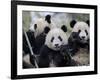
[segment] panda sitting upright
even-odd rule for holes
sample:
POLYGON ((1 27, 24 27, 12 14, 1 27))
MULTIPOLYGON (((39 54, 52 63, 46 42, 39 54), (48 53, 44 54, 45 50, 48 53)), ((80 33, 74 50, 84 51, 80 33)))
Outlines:
MULTIPOLYGON (((55 25, 51 19, 51 15, 46 15, 45 18, 40 18, 36 20, 34 21, 36 22, 31 23, 29 30, 26 32, 30 43, 31 44, 31 48, 32 48, 34 54, 37 55, 38 55, 41 47, 44 43, 45 41, 46 33, 44 31, 45 27, 47 32, 49 28, 50 29, 54 27, 55 27, 55 25)), ((27 42, 25 34, 23 32, 23 55, 24 53, 23 58, 23 63, 24 61, 23 66, 24 68, 28 68, 31 67, 26 65, 30 64, 29 65, 31 64, 28 62, 31 62, 34 66, 34 56, 31 54, 29 46, 27 42)))
MULTIPOLYGON (((28 36, 28 38, 32 47, 34 53, 37 54, 38 54, 38 52, 41 47, 44 43, 46 34, 44 33, 44 29, 45 27, 49 27, 51 29, 53 26, 54 28, 54 25, 52 21, 51 20, 51 16, 50 15, 46 15, 45 18, 40 18, 34 21, 36 22, 32 23, 31 24, 29 30, 26 32, 28 36)), ((29 47, 26 40, 24 33, 23 36, 23 49, 25 53, 30 53, 29 47)))
POLYGON ((65 32, 67 32, 67 27, 63 25, 60 30, 60 28, 55 28, 49 31, 47 35, 46 36, 45 44, 43 45, 40 51, 40 55, 38 59, 38 65, 40 68, 49 67, 60 67, 69 66, 76 65, 76 64, 71 58, 69 54, 66 54, 66 57, 65 54, 63 54, 61 50, 60 50, 62 46, 63 45, 67 45, 68 41, 68 38, 65 32))
POLYGON ((79 49, 80 48, 87 48, 89 51, 89 39, 90 35, 89 26, 89 20, 88 20, 85 22, 81 21, 77 21, 73 20, 70 22, 70 26, 74 29, 72 29, 72 32, 68 40, 69 48, 71 49, 69 49, 73 56, 79 49))

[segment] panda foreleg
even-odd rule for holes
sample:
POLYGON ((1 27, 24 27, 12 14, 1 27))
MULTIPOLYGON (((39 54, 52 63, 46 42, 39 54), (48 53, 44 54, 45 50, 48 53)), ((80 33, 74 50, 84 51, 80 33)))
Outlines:
POLYGON ((49 67, 50 62, 49 57, 49 53, 48 55, 49 52, 47 51, 49 51, 47 47, 45 46, 43 46, 40 51, 40 55, 38 59, 38 65, 40 68, 49 67))
POLYGON ((48 58, 49 57, 45 57, 41 56, 39 58, 38 66, 41 68, 49 67, 49 62, 50 62, 48 58))
POLYGON ((68 44, 69 49, 68 47, 68 49, 70 54, 72 55, 70 56, 74 56, 75 54, 78 50, 78 46, 75 42, 71 42, 69 43, 68 44))

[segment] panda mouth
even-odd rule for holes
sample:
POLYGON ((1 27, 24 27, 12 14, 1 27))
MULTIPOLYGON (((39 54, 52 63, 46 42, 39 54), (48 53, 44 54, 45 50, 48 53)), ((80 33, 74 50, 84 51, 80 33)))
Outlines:
POLYGON ((80 42, 85 43, 87 43, 87 40, 83 39, 80 38, 80 42))
POLYGON ((53 48, 60 49, 61 47, 61 46, 57 46, 53 48))
POLYGON ((55 48, 60 48, 60 46, 56 46, 55 48))
POLYGON ((80 41, 84 42, 85 40, 86 39, 81 39, 80 37, 80 41))

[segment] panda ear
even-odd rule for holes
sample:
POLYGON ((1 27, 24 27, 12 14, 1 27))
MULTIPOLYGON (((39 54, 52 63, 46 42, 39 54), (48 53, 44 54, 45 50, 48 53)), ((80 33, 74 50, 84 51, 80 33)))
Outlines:
POLYGON ((90 25, 90 21, 88 19, 86 22, 88 25, 89 27, 90 25))
POLYGON ((49 27, 45 27, 44 29, 44 33, 48 34, 47 33, 51 30, 50 29, 49 27))
POLYGON ((65 32, 67 32, 67 27, 64 25, 62 25, 61 29, 65 32))
POLYGON ((70 23, 71 28, 73 28, 76 23, 75 19, 74 21, 73 19, 70 23))
POLYGON ((46 15, 45 18, 45 19, 50 25, 51 21, 51 15, 46 15))

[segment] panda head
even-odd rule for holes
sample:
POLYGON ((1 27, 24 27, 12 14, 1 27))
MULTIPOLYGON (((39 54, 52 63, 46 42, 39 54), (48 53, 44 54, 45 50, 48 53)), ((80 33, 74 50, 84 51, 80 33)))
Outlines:
POLYGON ((78 37, 80 42, 85 43, 89 40, 90 33, 89 30, 89 20, 85 21, 87 22, 79 21, 72 20, 70 23, 70 25, 73 29, 72 28, 72 33, 77 33, 78 37))
POLYGON ((68 38, 66 34, 67 31, 67 27, 63 25, 60 30, 60 28, 54 28, 54 29, 51 29, 51 30, 50 29, 46 29, 46 31, 45 32, 48 34, 46 36, 45 44, 49 48, 56 51, 60 50, 60 49, 62 45, 66 45, 68 43, 68 38), (50 30, 50 31, 49 30, 50 30), (48 33, 47 32, 48 32, 48 33))
POLYGON ((51 16, 50 15, 46 15, 45 18, 40 18, 36 20, 34 21, 36 22, 31 23, 30 26, 30 30, 34 32, 34 35, 35 37, 41 34, 42 33, 43 33, 45 27, 49 27, 50 28, 54 27, 52 24, 51 20, 51 16))

